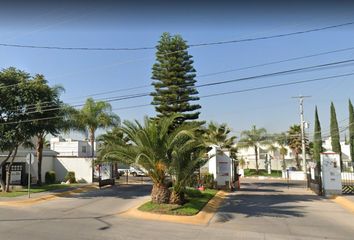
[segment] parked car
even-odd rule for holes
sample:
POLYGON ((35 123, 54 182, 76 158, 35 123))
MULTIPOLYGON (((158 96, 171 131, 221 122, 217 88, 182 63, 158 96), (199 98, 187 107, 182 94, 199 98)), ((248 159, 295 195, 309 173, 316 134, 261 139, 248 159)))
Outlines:
POLYGON ((124 176, 122 175, 126 174, 127 171, 129 174, 129 169, 124 168, 122 169, 118 169, 118 172, 120 176, 124 176))
POLYGON ((135 177, 138 176, 144 176, 146 175, 144 171, 136 167, 130 167, 129 172, 129 173, 135 177))
POLYGON ((297 171, 297 168, 295 167, 288 167, 287 170, 292 171, 297 171))

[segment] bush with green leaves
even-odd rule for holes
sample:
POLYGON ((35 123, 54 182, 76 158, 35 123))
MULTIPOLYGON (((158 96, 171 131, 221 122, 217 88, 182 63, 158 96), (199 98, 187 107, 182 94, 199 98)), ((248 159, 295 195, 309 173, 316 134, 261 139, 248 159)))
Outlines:
POLYGON ((65 181, 69 181, 69 183, 74 183, 76 182, 75 173, 76 172, 70 171, 66 174, 66 175, 64 179, 65 181))
POLYGON ((48 184, 52 184, 56 183, 56 175, 55 171, 49 171, 45 173, 45 183, 48 184))
POLYGON ((202 176, 202 181, 203 185, 207 188, 212 189, 215 187, 214 180, 214 175, 209 173, 207 173, 202 176))

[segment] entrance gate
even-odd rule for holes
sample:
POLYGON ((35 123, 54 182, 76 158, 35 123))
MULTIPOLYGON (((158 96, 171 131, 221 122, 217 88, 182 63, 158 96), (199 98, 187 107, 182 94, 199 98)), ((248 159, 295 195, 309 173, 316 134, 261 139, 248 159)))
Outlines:
POLYGON ((322 182, 320 166, 319 165, 315 165, 310 167, 307 175, 308 185, 309 188, 317 194, 320 195, 324 194, 323 193, 322 182))
POLYGON ((354 194, 354 173, 352 172, 343 172, 341 173, 342 189, 342 193, 345 194, 354 194))

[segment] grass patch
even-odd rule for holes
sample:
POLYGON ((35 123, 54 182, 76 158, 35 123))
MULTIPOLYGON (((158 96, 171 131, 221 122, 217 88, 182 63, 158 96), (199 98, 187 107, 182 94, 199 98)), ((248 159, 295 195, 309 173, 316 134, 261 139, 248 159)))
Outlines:
POLYGON ((244 171, 244 175, 247 176, 266 176, 277 177, 281 177, 282 175, 282 171, 278 170, 272 170, 270 175, 267 171, 263 169, 259 169, 258 174, 257 174, 255 169, 245 169, 244 171))
POLYGON ((155 204, 150 201, 137 208, 141 211, 163 214, 174 215, 182 215, 189 216, 197 214, 206 204, 212 197, 214 197, 218 190, 211 189, 207 189, 204 191, 200 191, 196 189, 187 189, 186 194, 186 198, 187 202, 182 206, 178 205, 168 204, 155 204))
MULTIPOLYGON (((30 192, 33 193, 37 193, 54 190, 63 189, 67 188, 72 187, 78 186, 80 184, 47 184, 49 185, 35 186, 31 186, 30 192)), ((28 192, 27 188, 23 189, 14 189, 10 192, 0 192, 0 197, 16 197, 26 195, 28 194, 28 192)))

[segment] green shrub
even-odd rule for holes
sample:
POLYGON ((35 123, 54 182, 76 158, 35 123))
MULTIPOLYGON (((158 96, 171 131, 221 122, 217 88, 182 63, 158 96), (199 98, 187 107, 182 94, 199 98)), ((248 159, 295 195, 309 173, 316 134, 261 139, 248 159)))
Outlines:
POLYGON ((48 184, 52 184, 56 183, 56 175, 55 171, 49 171, 45 173, 45 183, 48 184))
POLYGON ((214 175, 209 173, 207 173, 203 175, 202 178, 202 183, 204 186, 205 187, 211 189, 213 189, 215 187, 214 180, 214 175))
POLYGON ((66 175, 64 179, 65 181, 69 181, 69 183, 74 183, 76 182, 75 173, 76 172, 70 171, 66 174, 66 175))

